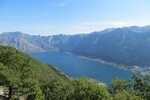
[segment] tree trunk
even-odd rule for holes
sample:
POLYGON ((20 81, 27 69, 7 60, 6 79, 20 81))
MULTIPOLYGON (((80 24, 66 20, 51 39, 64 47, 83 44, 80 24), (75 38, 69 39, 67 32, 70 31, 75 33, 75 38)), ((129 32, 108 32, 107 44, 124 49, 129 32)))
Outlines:
POLYGON ((12 96, 12 87, 10 85, 9 88, 8 100, 11 100, 12 96))

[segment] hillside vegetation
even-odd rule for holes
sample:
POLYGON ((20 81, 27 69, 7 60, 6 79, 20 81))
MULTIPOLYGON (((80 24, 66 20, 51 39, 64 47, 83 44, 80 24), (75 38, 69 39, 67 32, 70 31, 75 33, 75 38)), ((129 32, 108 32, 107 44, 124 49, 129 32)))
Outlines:
POLYGON ((50 65, 45 64, 19 51, 12 47, 0 46, 0 87, 3 88, 4 96, 3 94, 3 99, 6 100, 22 100, 19 98, 21 98, 25 100, 145 100, 149 100, 150 96, 150 75, 148 75, 144 77, 136 75, 133 75, 134 82, 119 79, 113 80, 111 84, 110 82, 110 87, 108 87, 101 83, 95 80, 84 77, 82 78, 73 78, 75 79, 68 78, 60 71, 56 68, 50 65))
POLYGON ((58 70, 51 65, 48 65, 37 60, 19 51, 12 47, 0 46, 0 85, 8 88, 8 94, 10 99, 12 96, 13 95, 31 95, 36 94, 34 98, 36 97, 39 92, 39 95, 41 90, 40 88, 42 85, 47 84, 51 81, 57 80, 58 81, 66 81, 67 79, 67 77, 65 76, 58 70))

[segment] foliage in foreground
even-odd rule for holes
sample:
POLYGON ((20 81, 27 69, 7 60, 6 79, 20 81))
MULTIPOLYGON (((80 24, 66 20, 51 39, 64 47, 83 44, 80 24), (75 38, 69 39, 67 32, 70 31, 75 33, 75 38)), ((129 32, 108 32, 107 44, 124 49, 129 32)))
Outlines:
POLYGON ((110 83, 111 87, 111 92, 113 93, 117 93, 119 91, 125 91, 130 93, 131 94, 135 94, 135 95, 147 100, 150 100, 150 75, 143 76, 137 75, 133 75, 133 77, 131 77, 135 80, 132 82, 133 81, 119 80, 120 79, 113 80, 111 84, 110 83))
POLYGON ((0 46, 0 86, 2 86, 6 90, 5 92, 8 97, 7 100, 17 100, 21 97, 22 97, 26 100, 149 100, 150 96, 150 75, 144 76, 144 77, 136 75, 133 75, 134 82, 123 80, 117 79, 112 81, 109 88, 100 84, 98 81, 91 79, 85 78, 76 78, 68 80, 60 73, 55 69, 51 66, 49 66, 36 60, 29 56, 11 47, 0 46))
POLYGON ((54 70, 53 66, 45 64, 23 53, 19 51, 12 47, 0 46, 0 86, 4 87, 7 92, 6 91, 6 95, 9 97, 7 99, 9 100, 15 97, 16 98, 21 96, 26 97, 32 97, 34 99, 40 100, 44 99, 44 94, 43 94, 41 89, 42 85, 47 84, 47 82, 54 80, 59 80, 63 81, 66 80, 63 75, 62 77, 60 73, 55 70, 54 70))

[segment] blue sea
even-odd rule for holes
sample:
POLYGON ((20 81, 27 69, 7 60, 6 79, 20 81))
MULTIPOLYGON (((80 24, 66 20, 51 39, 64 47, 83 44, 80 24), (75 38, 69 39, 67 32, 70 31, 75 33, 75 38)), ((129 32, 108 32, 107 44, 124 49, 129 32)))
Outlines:
POLYGON ((46 52, 42 53, 30 53, 29 55, 45 63, 50 64, 56 67, 65 73, 67 76, 75 78, 78 77, 86 77, 84 76, 95 79, 99 81, 107 84, 108 85, 112 80, 117 78, 117 77, 121 79, 131 80, 131 78, 134 73, 121 69, 115 67, 111 65, 102 63, 89 60, 81 58, 75 55, 63 53, 64 52, 46 52))

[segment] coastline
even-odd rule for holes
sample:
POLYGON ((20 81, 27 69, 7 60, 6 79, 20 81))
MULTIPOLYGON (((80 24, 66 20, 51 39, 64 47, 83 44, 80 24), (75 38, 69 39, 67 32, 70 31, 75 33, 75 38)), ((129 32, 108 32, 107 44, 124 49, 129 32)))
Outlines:
POLYGON ((113 62, 109 62, 104 60, 91 58, 85 56, 79 55, 77 55, 71 52, 63 52, 69 55, 74 55, 80 58, 92 61, 101 63, 106 64, 108 64, 120 69, 121 69, 131 72, 143 75, 147 75, 150 74, 150 66, 141 67, 136 65, 131 66, 127 66, 122 64, 118 64, 113 62))
MULTIPOLYGON (((130 72, 137 73, 143 75, 145 75, 150 74, 150 67, 149 67, 145 66, 147 67, 142 67, 134 65, 135 66, 126 66, 122 64, 118 64, 113 62, 109 62, 104 60, 98 59, 93 59, 85 56, 77 55, 75 56, 78 56, 80 58, 92 61, 97 62, 99 62, 104 64, 108 64, 120 69, 122 69, 130 72)), ((64 52, 67 54, 76 55, 71 52, 64 52)))
POLYGON ((134 73, 140 73, 141 75, 145 75, 150 74, 150 67, 145 67, 143 68, 139 66, 126 66, 121 64, 117 64, 112 62, 108 62, 103 60, 98 59, 94 59, 79 55, 78 56, 78 57, 84 59, 92 61, 99 62, 104 64, 108 64, 120 69, 126 70, 134 73))

